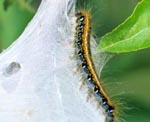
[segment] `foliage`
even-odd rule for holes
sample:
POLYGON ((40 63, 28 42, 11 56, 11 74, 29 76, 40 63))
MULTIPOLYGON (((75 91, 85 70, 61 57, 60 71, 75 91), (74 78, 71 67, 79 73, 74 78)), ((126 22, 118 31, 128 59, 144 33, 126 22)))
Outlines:
POLYGON ((99 50, 102 51, 116 53, 127 52, 136 51, 142 49, 149 48, 150 46, 150 20, 149 22, 150 14, 150 9, 149 4, 150 6, 150 1, 148 0, 142 0, 137 6, 134 11, 132 15, 124 22, 121 24, 111 32, 102 37, 102 38, 99 45, 99 50))

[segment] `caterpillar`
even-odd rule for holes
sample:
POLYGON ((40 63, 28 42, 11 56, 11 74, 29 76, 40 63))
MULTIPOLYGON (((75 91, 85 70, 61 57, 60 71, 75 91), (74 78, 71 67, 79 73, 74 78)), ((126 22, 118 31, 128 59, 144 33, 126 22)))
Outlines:
POLYGON ((85 83, 87 84, 89 91, 93 94, 97 101, 102 107, 103 108, 106 115, 106 122, 115 122, 115 108, 114 106, 108 97, 105 91, 102 86, 99 78, 96 72, 93 61, 92 62, 90 47, 90 41, 91 25, 90 14, 86 11, 81 11, 76 14, 76 22, 77 24, 76 29, 75 44, 77 57, 79 61, 78 65, 79 64, 84 73, 86 78, 85 79, 85 83))

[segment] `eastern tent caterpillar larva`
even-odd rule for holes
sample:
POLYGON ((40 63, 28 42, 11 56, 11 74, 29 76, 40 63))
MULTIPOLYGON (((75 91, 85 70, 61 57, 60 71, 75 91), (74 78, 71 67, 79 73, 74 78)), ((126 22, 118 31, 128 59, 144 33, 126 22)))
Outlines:
POLYGON ((86 83, 88 87, 90 92, 94 95, 99 104, 101 105, 104 110, 106 114, 106 122, 114 122, 115 120, 115 110, 113 105, 103 88, 101 84, 97 74, 91 57, 90 44, 90 34, 91 26, 90 15, 89 13, 85 11, 82 11, 76 14, 77 20, 76 35, 75 46, 76 44, 78 59, 80 60, 80 64, 82 68, 82 69, 86 74, 86 79, 85 83, 86 83))

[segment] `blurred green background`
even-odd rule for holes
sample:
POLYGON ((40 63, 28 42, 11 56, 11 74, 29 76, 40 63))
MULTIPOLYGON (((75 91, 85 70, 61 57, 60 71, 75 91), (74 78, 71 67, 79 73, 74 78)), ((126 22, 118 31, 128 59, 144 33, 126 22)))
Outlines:
MULTIPOLYGON (((150 55, 150 48, 142 51, 120 54, 115 55, 105 66, 102 72, 101 76, 107 91, 114 99, 120 100, 120 103, 124 103, 120 109, 123 109, 123 113, 121 117, 127 122, 150 122, 150 98, 149 94, 150 90, 150 58, 149 53, 150 55)), ((97 40, 100 40, 100 37, 109 32, 122 22, 131 14, 133 10, 136 5, 140 0, 78 0, 78 9, 84 9, 89 10, 92 14, 92 20, 93 34, 97 40)), ((9 46, 22 32, 27 24, 32 18, 36 11, 41 0, 1 0, 0 3, 0 49, 1 51, 9 46)))

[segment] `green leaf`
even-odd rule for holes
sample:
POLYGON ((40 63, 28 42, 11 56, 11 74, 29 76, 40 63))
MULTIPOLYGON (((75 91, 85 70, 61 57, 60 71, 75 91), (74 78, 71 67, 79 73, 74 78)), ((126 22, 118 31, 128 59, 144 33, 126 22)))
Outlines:
POLYGON ((136 7, 132 15, 128 18, 124 22, 111 32, 103 36, 98 47, 98 51, 109 52, 114 53, 118 53, 136 51, 142 49, 149 48, 150 46, 150 0, 142 0, 136 7))

